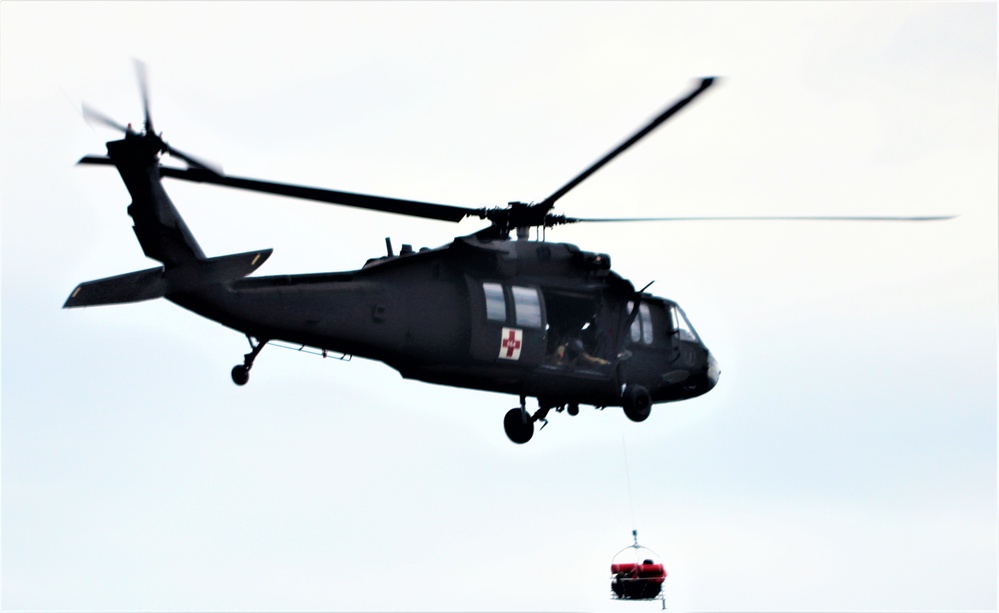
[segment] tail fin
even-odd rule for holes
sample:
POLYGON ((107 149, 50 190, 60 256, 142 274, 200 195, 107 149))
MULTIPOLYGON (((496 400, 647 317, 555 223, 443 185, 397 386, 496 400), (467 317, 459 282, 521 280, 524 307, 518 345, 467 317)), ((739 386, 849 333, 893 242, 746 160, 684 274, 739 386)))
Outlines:
POLYGON ((272 253, 272 249, 256 251, 210 258, 166 270, 163 266, 82 283, 76 287, 62 307, 68 308, 129 303, 161 298, 174 291, 195 291, 198 287, 231 281, 245 277, 262 265, 272 253))

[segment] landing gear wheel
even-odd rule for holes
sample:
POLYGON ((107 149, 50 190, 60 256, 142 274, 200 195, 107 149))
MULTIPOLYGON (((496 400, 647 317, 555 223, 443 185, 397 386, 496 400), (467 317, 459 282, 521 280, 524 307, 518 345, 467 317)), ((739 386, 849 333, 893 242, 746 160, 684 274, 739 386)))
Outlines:
POLYGON ((257 339, 255 343, 253 336, 247 334, 246 337, 251 347, 251 351, 244 355, 244 363, 234 366, 231 371, 231 376, 234 383, 239 386, 245 385, 249 379, 249 373, 257 356, 263 348, 269 341, 266 339, 257 339))
POLYGON ((231 375, 233 381, 236 385, 243 386, 249 381, 249 368, 244 365, 237 365, 232 368, 231 375))
POLYGON ((506 434, 512 442, 519 444, 523 444, 527 442, 532 438, 534 431, 534 424, 531 416, 524 408, 514 408, 507 412, 504 419, 504 426, 506 434))
POLYGON ((647 419, 651 412, 652 400, 649 392, 644 386, 636 385, 633 386, 629 385, 626 389, 624 394, 623 403, 624 412, 629 419, 635 422, 641 422, 647 419))

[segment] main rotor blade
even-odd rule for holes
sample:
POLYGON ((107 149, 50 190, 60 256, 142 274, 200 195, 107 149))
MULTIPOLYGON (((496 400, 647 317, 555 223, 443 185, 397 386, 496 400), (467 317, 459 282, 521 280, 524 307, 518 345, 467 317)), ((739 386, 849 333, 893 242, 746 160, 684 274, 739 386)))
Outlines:
POLYGON ((565 185, 536 206, 543 211, 551 210, 555 202, 584 180, 641 139, 692 101, 714 83, 715 79, 711 77, 703 78, 699 86, 684 98, 675 103, 664 111, 647 125, 565 185))
POLYGON ((741 216, 719 217, 666 217, 644 218, 576 218, 566 217, 563 223, 611 223, 618 222, 701 221, 931 221, 946 220, 956 218, 955 215, 949 216, 741 216))
POLYGON ((265 181, 217 174, 197 168, 184 170, 160 166, 161 176, 196 182, 208 183, 230 187, 334 204, 443 221, 457 222, 467 216, 484 217, 485 210, 368 195, 311 187, 265 181))

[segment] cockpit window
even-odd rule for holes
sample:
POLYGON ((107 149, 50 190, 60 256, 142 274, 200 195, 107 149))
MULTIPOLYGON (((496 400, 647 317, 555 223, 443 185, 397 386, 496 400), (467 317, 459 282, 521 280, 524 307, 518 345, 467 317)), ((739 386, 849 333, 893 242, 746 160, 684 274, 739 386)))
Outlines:
MULTIPOLYGON (((654 338, 651 313, 649 306, 645 303, 639 303, 639 312, 632 322, 630 328, 630 336, 631 342, 636 343, 641 342, 647 345, 652 344, 654 338)), ((634 302, 628 302, 628 313, 630 314, 634 308, 634 302)))
MULTIPOLYGON (((630 326, 630 338, 631 342, 636 343, 640 341, 641 337, 641 323, 639 318, 635 317, 630 326)), ((630 315, 634 308, 634 303, 629 301, 627 304, 627 311, 630 315)))
POLYGON ((692 326, 679 306, 674 306, 670 308, 671 325, 681 341, 682 340, 700 342, 698 337, 692 326))
POLYGON ((651 313, 648 304, 642 303, 640 306, 640 317, 642 324, 642 342, 647 345, 651 344, 653 341, 653 330, 651 313))

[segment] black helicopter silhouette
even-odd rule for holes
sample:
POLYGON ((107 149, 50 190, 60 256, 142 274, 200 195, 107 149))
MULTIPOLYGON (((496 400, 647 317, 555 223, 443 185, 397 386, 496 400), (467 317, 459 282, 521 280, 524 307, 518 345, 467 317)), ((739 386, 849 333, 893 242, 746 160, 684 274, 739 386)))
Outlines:
POLYGON ((551 410, 577 415, 580 405, 621 406, 629 419, 640 423, 650 415, 652 404, 695 398, 711 390, 719 379, 720 367, 676 302, 644 292, 611 270, 609 255, 584 251, 571 244, 529 240, 529 229, 585 222, 652 221, 703 219, 804 219, 925 220, 939 217, 857 217, 577 218, 551 213, 556 201, 690 103, 716 81, 705 77, 695 88, 606 155, 542 201, 535 203, 512 202, 501 208, 470 208, 398 199, 234 177, 170 146, 153 130, 145 69, 137 63, 144 114, 143 130, 136 131, 84 106, 85 117, 125 133, 123 139, 106 143, 108 156, 84 156, 79 164, 115 165, 132 199, 127 210, 144 253, 162 266, 79 284, 66 301, 63 308, 126 303, 162 298, 246 335, 252 349, 230 372, 235 384, 246 385, 254 360, 267 343, 281 341, 305 348, 382 361, 404 377, 444 385, 513 394, 521 403, 504 416, 504 430, 514 443, 526 443, 551 410), (490 226, 441 247, 416 251, 406 244, 397 255, 386 238, 387 255, 368 260, 360 270, 314 274, 249 277, 271 255, 271 249, 207 258, 160 183, 163 177, 206 183, 449 222, 471 217, 488 220, 490 226), (185 161, 187 169, 159 165, 161 153, 185 161), (527 397, 537 398, 538 409, 532 414, 526 408, 527 397))

